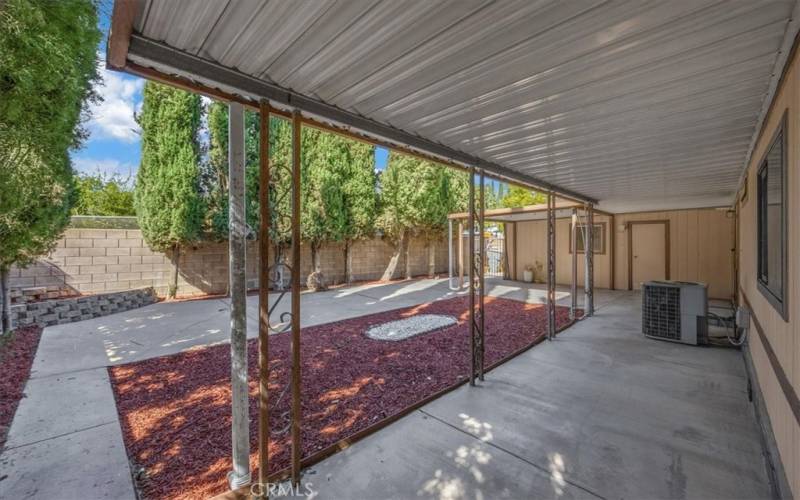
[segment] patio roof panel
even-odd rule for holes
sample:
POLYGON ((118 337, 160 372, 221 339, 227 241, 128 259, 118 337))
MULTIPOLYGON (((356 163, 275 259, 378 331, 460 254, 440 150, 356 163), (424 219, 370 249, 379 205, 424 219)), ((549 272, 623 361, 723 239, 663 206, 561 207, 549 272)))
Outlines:
MULTIPOLYGON (((231 84, 188 60, 178 64, 175 55, 184 54, 199 58, 195 61, 229 68, 286 91, 325 103, 334 109, 386 127, 388 140, 419 137, 410 147, 464 164, 477 164, 498 175, 560 189, 562 193, 600 200, 600 206, 610 211, 630 211, 643 199, 674 208, 730 203, 764 110, 765 99, 779 77, 783 58, 797 31, 797 22, 789 22, 798 2, 642 1, 619 2, 483 1, 398 2, 389 0, 269 2, 262 0, 231 2, 133 1, 138 4, 133 29, 135 36, 126 60, 171 75, 179 75, 248 98, 270 97, 231 84), (171 50, 153 50, 153 41, 171 50)), ((337 124, 327 107, 318 116, 337 124)))

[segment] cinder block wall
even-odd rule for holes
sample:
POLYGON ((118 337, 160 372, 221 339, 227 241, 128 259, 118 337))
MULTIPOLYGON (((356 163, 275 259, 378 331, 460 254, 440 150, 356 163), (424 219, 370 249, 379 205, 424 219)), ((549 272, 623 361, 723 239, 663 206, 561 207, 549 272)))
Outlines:
MULTIPOLYGON (((68 229, 50 255, 25 268, 12 268, 10 275, 13 303, 85 294, 91 294, 151 287, 160 295, 166 295, 173 266, 171 254, 152 251, 145 243, 140 230, 122 229, 68 229)), ((180 249, 178 294, 185 296, 226 293, 228 286, 228 243, 206 243, 180 249)), ((394 252, 393 245, 380 238, 354 242, 351 246, 353 281, 359 281, 380 279, 394 252)), ((329 284, 343 283, 345 271, 344 245, 340 243, 324 245, 320 250, 321 267, 329 284)), ((425 241, 412 238, 409 249, 412 275, 423 275, 428 273, 428 248, 425 241)), ((258 276, 258 242, 250 241, 247 247, 247 278, 249 287, 256 288, 258 276)), ((447 269, 447 242, 443 237, 434 243, 436 255, 436 273, 444 273, 447 269)), ((301 268, 304 282, 312 267, 310 247, 304 244, 301 248, 301 268)), ((400 276, 405 268, 405 260, 401 257, 399 264, 400 276)))

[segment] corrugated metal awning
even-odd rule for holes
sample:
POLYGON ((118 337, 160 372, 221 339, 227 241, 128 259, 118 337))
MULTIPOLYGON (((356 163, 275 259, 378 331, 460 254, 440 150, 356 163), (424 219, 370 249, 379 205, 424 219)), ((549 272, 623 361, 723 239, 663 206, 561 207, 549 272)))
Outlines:
POLYGON ((457 162, 480 159, 490 171, 532 178, 598 201, 608 211, 721 205, 730 203, 764 109, 764 100, 780 75, 781 60, 793 40, 797 23, 789 23, 796 1, 583 1, 579 2, 450 0, 429 2, 388 0, 294 1, 242 0, 238 1, 152 0, 134 2, 133 33, 125 61, 255 99, 262 88, 285 89, 299 104, 301 97, 421 139, 426 143, 462 153, 457 162))

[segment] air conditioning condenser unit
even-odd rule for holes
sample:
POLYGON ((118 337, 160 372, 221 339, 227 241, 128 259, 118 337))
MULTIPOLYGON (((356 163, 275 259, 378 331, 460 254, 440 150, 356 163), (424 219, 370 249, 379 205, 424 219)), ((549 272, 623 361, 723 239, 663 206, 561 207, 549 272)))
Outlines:
POLYGON ((644 335, 652 338, 694 345, 703 345, 708 343, 708 333, 707 320, 708 310, 707 287, 704 283, 673 281, 650 281, 642 284, 642 327, 644 335))

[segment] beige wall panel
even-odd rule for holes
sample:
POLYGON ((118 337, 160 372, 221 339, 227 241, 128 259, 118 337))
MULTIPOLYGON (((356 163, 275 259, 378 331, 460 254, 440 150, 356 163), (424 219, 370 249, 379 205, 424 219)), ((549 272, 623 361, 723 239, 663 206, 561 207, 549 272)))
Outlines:
MULTIPOLYGON (((527 221, 517 223, 519 238, 517 250, 518 256, 516 267, 518 279, 522 279, 524 269, 526 265, 534 265, 538 262, 542 263, 544 273, 546 273, 547 255, 546 242, 547 232, 547 223, 543 220, 527 221)), ((567 218, 556 219, 556 280, 558 285, 569 285, 571 281, 571 272, 572 266, 569 242, 571 220, 567 218)), ((605 242, 605 254, 595 254, 595 288, 611 288, 611 237, 610 233, 612 229, 611 216, 595 215, 595 223, 606 223, 605 242)), ((585 266, 584 253, 578 253, 578 283, 579 289, 583 289, 585 266)), ((547 277, 543 274, 542 279, 547 277)))
MULTIPOLYGON (((739 239, 739 282, 778 360, 779 368, 792 384, 795 394, 800 390, 800 328, 798 300, 800 296, 800 269, 798 263, 800 252, 800 220, 797 216, 800 209, 800 181, 798 167, 800 140, 800 97, 798 85, 798 58, 796 52, 773 102, 748 167, 746 200, 739 203, 740 234, 739 239), (785 113, 787 117, 788 150, 787 200, 788 205, 787 240, 788 265, 786 287, 786 297, 790 319, 786 322, 774 307, 764 298, 757 286, 756 246, 757 242, 756 207, 757 203, 756 182, 756 171, 785 113)), ((761 391, 764 395, 768 412, 786 474, 794 495, 800 495, 800 427, 778 382, 776 371, 766 354, 761 340, 752 327, 750 348, 761 391)))
POLYGON ((730 298, 733 294, 732 266, 733 230, 734 219, 730 213, 725 210, 713 209, 703 209, 619 214, 615 215, 616 244, 615 257, 616 289, 628 289, 628 241, 627 224, 632 221, 644 221, 669 220, 670 260, 670 279, 706 282, 709 286, 709 296, 715 298, 730 298))

